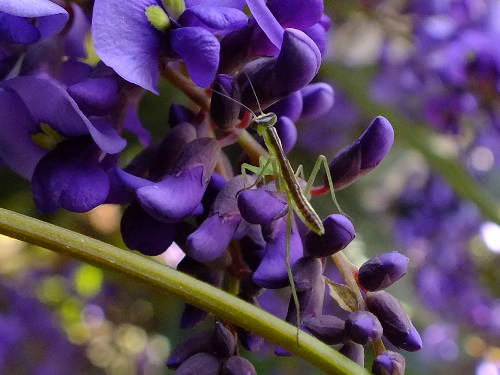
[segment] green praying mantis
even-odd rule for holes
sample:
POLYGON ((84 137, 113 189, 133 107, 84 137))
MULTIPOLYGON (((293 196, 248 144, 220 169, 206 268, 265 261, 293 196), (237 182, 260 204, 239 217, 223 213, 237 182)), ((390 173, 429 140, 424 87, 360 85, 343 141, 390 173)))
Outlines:
POLYGON ((309 229, 319 235, 323 235, 325 231, 322 220, 309 202, 309 195, 321 166, 324 167, 332 200, 339 212, 342 212, 335 195, 333 183, 327 159, 324 155, 319 155, 307 182, 305 189, 300 185, 299 178, 304 179, 303 165, 301 165, 294 171, 286 155, 275 126, 278 120, 277 116, 274 112, 264 113, 262 109, 254 88, 248 76, 247 79, 254 94, 259 109, 260 115, 255 114, 250 108, 230 97, 214 90, 215 92, 236 102, 252 113, 252 123, 256 125, 256 131, 263 139, 269 155, 267 158, 261 157, 259 161, 259 167, 246 163, 241 164, 241 172, 245 179, 248 170, 258 176, 253 184, 249 186, 245 186, 244 190, 252 188, 258 184, 263 177, 270 176, 274 179, 276 190, 286 195, 288 206, 287 214, 285 256, 288 277, 297 314, 297 343, 298 343, 300 324, 300 305, 293 277, 290 261, 290 241, 293 223, 293 214, 294 212, 309 229))

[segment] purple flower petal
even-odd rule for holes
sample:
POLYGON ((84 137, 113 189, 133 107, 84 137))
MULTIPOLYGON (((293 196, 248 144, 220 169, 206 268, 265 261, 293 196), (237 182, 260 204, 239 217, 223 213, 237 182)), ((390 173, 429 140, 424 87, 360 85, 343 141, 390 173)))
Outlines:
POLYGON ((199 5, 188 8, 180 17, 178 21, 183 26, 199 26, 204 27, 213 32, 223 32, 225 33, 233 31, 243 27, 248 23, 248 17, 241 11, 237 9, 228 7, 204 6, 199 5))
POLYGON ((257 61, 253 64, 248 66, 243 72, 238 75, 238 81, 241 91, 242 102, 253 110, 258 110, 258 106, 253 92, 248 81, 250 80, 261 103, 264 109, 278 100, 289 95, 294 92, 301 89, 311 81, 318 72, 321 62, 321 55, 315 43, 305 34, 299 30, 291 29, 287 29, 284 34, 283 44, 279 56, 275 59, 264 60, 263 62, 257 61))
POLYGON ((90 23, 82 8, 75 3, 71 3, 72 11, 73 11, 71 28, 64 38, 65 48, 65 52, 69 57, 74 58, 83 58, 87 57, 87 53, 84 46, 85 38, 90 28, 90 23))
POLYGON ((45 155, 47 151, 40 148, 33 142, 32 135, 39 131, 39 124, 33 121, 26 107, 18 95, 0 88, 0 111, 2 119, 2 130, 0 133, 0 156, 5 163, 16 172, 26 178, 30 180, 37 163, 45 155))
MULTIPOLYGON (((253 281, 258 285, 264 288, 272 289, 285 287, 289 283, 286 263, 285 259, 286 251, 286 227, 287 219, 286 217, 276 222, 275 232, 267 242, 264 256, 258 267, 253 275, 253 281)), ((293 266, 297 260, 301 258, 303 254, 302 242, 298 230, 294 227, 291 232, 290 243, 290 265, 293 266)))
POLYGON ((221 375, 256 375, 257 373, 254 367, 251 362, 244 358, 239 356, 232 356, 225 362, 223 367, 221 371, 221 375))
POLYGON ((323 0, 270 0, 268 3, 268 7, 281 25, 287 28, 305 29, 319 22, 323 14, 324 6, 323 0))
POLYGON ((314 41, 318 48, 322 56, 325 57, 328 47, 328 33, 325 29, 323 25, 318 23, 304 30, 303 31, 314 41))
POLYGON ((207 262, 212 261, 222 256, 230 242, 241 220, 240 216, 234 216, 224 217, 216 213, 208 218, 200 225, 198 229, 189 236, 186 243, 186 253, 194 259, 200 262, 207 262))
POLYGON ((284 28, 280 24, 276 19, 273 14, 267 6, 265 0, 246 0, 247 4, 253 16, 257 22, 260 27, 264 32, 271 42, 279 49, 281 48, 283 41, 284 28))
POLYGON ((213 34, 201 27, 184 27, 170 31, 170 41, 172 49, 184 60, 193 82, 202 87, 208 87, 214 79, 218 68, 219 62, 220 45, 218 40, 213 34))
POLYGON ((388 120, 380 116, 375 118, 369 126, 357 140, 351 145, 340 151, 330 163, 330 169, 335 187, 337 189, 341 189, 351 184, 360 177, 369 172, 379 164, 386 156, 392 146, 394 139, 394 131, 388 120))
POLYGON ((345 331, 347 336, 353 341, 361 345, 365 345, 381 338, 382 334, 382 327, 379 321, 375 315, 367 311, 357 311, 349 314, 348 318, 345 322, 345 331))
POLYGON ((376 256, 363 264, 359 269, 358 278, 360 284, 365 290, 374 291, 383 289, 391 285, 405 275, 407 271, 409 259, 398 252, 393 251, 376 256))
POLYGON ((76 103, 69 95, 66 90, 52 81, 35 77, 18 77, 13 79, 5 81, 2 84, 14 90, 21 98, 30 112, 35 123, 47 123, 62 135, 68 137, 73 137, 90 134, 98 146, 104 151, 111 154, 119 152, 125 147, 126 141, 118 135, 115 130, 100 121, 93 123, 90 122, 81 111, 76 103))
POLYGON ((263 189, 248 189, 240 193, 238 197, 238 207, 243 218, 250 223, 255 224, 270 224, 272 220, 285 216, 288 205, 282 194, 263 189))
POLYGON ((244 8, 245 4, 245 0, 185 0, 186 6, 188 8, 200 5, 207 5, 218 7, 229 7, 238 9, 242 10, 244 8))
POLYGON ((63 8, 52 2, 47 0, 27 0, 23 1, 15 0, 3 0, 0 4, 0 12, 4 12, 16 16, 32 18, 38 18, 37 27, 43 40, 59 32, 68 20, 69 16, 67 12, 63 8))
POLYGON ((117 80, 113 77, 97 77, 95 78, 89 78, 68 87, 67 91, 85 113, 93 115, 101 115, 106 113, 113 106, 118 102, 118 85, 117 80))
POLYGON ((199 165, 178 175, 170 175, 158 183, 139 188, 136 192, 138 199, 145 210, 154 217, 165 222, 176 222, 180 221, 191 214, 197 207, 201 201, 206 186, 203 182, 203 166, 199 165))
POLYGON ((110 186, 108 176, 99 163, 98 158, 99 151, 87 136, 70 140, 64 141, 42 158, 36 167, 32 177, 33 194, 36 205, 41 211, 50 212, 60 207, 75 212, 85 212, 94 208, 103 203, 107 198, 110 186))
POLYGON ((40 38, 40 32, 36 27, 25 18, 12 15, 6 13, 0 12, 0 41, 4 41, 8 43, 23 44, 29 44, 37 42, 40 38))
POLYGON ((325 234, 321 236, 311 231, 306 235, 306 242, 307 254, 317 257, 322 257, 329 256, 345 248, 354 238, 356 234, 353 224, 346 216, 339 214, 331 214, 323 222, 325 230, 325 234))
POLYGON ((276 124, 276 128, 284 150, 287 154, 293 149, 297 141, 297 129, 294 122, 286 116, 280 116, 276 124))
POLYGON ((176 371, 176 375, 190 375, 194 374, 215 375, 219 374, 219 372, 221 365, 221 361, 216 357, 210 354, 206 353, 197 353, 182 363, 176 371))
POLYGON ((300 118, 302 120, 311 120, 319 117, 327 113, 332 107, 334 103, 334 91, 330 84, 320 82, 307 85, 301 92, 303 99, 303 109, 300 118))
POLYGON ((302 95, 300 91, 296 91, 274 104, 270 107, 268 109, 269 112, 273 112, 279 117, 284 116, 288 117, 291 121, 295 122, 299 120, 301 114, 303 109, 303 100, 302 95))
POLYGON ((92 30, 96 51, 105 64, 111 67, 123 78, 152 92, 158 94, 159 68, 159 60, 161 40, 160 34, 149 22, 145 14, 147 6, 158 5, 157 0, 95 0, 92 23, 92 30))
POLYGON ((163 253, 171 244, 174 240, 178 227, 176 224, 165 223, 157 220, 147 213, 143 209, 136 201, 126 208, 121 220, 120 228, 122 237, 127 247, 134 250, 137 250, 146 255, 153 256, 163 253))

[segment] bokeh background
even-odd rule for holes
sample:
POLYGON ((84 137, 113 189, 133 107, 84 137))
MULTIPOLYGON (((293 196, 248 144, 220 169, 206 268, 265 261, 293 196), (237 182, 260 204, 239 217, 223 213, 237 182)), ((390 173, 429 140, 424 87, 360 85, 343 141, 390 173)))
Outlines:
MULTIPOLYGON (((319 153, 331 156, 354 140, 376 115, 385 115, 396 129, 396 144, 381 166, 338 195, 342 208, 353 218, 358 238, 344 251, 357 266, 378 253, 399 250, 411 258, 411 267, 407 276, 389 289, 400 299, 422 336, 425 347, 418 353, 405 353, 408 374, 455 374, 500 375, 500 227, 494 220, 499 217, 500 181, 500 128, 497 118, 500 113, 500 5, 497 1, 475 0, 428 0, 422 1, 386 0, 328 1, 324 2, 332 20, 332 37, 329 52, 318 79, 331 83, 335 90, 335 106, 317 121, 299 124, 298 145, 290 156, 293 165, 304 164, 307 172, 319 153)), ((6 374, 65 374, 156 375, 173 373, 164 366, 170 351, 186 334, 177 327, 184 304, 169 295, 160 294, 138 282, 0 235, 0 370, 6 374)), ((86 214, 59 213, 43 217, 34 207, 29 183, 0 167, 0 206, 30 215, 122 247, 119 231, 121 207, 106 204, 86 214)), ((147 94, 140 105, 141 120, 157 139, 166 131, 169 103, 190 103, 164 81, 159 97, 147 94)), ((276 357, 270 350, 257 354, 244 353, 255 364, 259 374, 314 374, 318 372, 297 359, 276 357)), ((328 198, 320 197, 313 200, 321 215, 329 214, 333 206, 328 198)), ((139 147, 131 138, 123 163, 138 153, 139 147)), ((179 262, 174 250, 156 259, 167 264, 179 262)), ((283 296, 282 315, 285 311, 287 296, 283 296)))

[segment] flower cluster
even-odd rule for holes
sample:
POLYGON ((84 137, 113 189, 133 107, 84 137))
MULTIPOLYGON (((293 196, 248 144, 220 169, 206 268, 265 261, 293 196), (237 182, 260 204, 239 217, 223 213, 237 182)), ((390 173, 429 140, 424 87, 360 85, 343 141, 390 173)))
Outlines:
MULTIPOLYGON (((341 212, 323 218, 321 231, 311 229, 311 210, 294 199, 290 189, 303 189, 301 178, 283 187, 285 168, 290 168, 286 155, 297 142, 296 121, 315 119, 329 110, 335 101, 332 87, 324 82, 313 82, 326 51, 330 22, 321 0, 231 0, 221 1, 187 0, 95 0, 91 21, 76 4, 65 4, 65 8, 44 0, 27 0, 21 3, 5 0, 0 7, 0 79, 0 113, 3 121, 0 136, 0 158, 7 166, 31 182, 36 206, 45 213, 61 209, 83 213, 105 203, 126 205, 121 221, 121 237, 129 248, 151 256, 167 253, 178 244, 185 255, 177 268, 222 289, 225 277, 235 281, 237 296, 256 305, 263 290, 290 287, 290 267, 299 304, 290 299, 287 320, 331 345, 343 344, 340 352, 363 365, 364 345, 376 342, 379 349, 372 370, 377 374, 403 374, 405 360, 395 352, 385 350, 382 335, 395 347, 410 351, 421 349, 421 338, 398 301, 384 290, 406 273, 407 259, 399 253, 385 253, 365 263, 358 272, 340 252, 355 238, 355 229, 349 217, 341 212), (169 113, 169 128, 161 139, 153 141, 138 119, 137 108, 145 89, 157 94, 161 75, 194 101, 190 108, 173 103, 169 113), (248 128, 255 112, 265 110, 276 114, 277 150, 265 150, 248 128), (234 175, 233 169, 240 171, 242 162, 256 162, 270 155, 282 164, 268 179, 265 162, 254 176, 234 175), (126 146, 125 133, 130 131, 144 148, 126 165, 119 159, 126 146), (326 284, 333 299, 349 313, 346 318, 323 313, 326 284), (100 62, 94 65, 84 62, 84 37, 90 29, 100 62), (323 275, 325 263, 331 255, 347 285, 334 283, 323 275), (237 142, 245 152, 236 157, 224 148, 237 142)), ((252 365, 237 354, 237 339, 247 350, 259 350, 263 339, 239 328, 216 321, 214 330, 190 338, 176 349, 167 364, 179 373, 233 374, 256 373, 252 365)), ((380 164, 392 146, 395 132, 385 117, 376 117, 358 138, 334 156, 327 166, 333 178, 333 188, 326 178, 311 190, 313 196, 345 188, 380 164)), ((207 317, 207 313, 186 305, 181 322, 183 328, 192 328, 207 317)), ((287 355, 281 347, 275 353, 287 355)))

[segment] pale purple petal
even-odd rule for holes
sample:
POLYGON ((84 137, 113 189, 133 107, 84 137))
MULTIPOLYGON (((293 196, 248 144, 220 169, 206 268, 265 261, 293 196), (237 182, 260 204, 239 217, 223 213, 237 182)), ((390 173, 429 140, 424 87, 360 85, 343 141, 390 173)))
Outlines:
POLYGON ((154 0, 95 0, 92 24, 92 30, 96 51, 105 64, 111 67, 123 78, 144 88, 158 94, 159 68, 159 59, 161 39, 161 35, 149 22, 145 13, 148 6, 159 4, 154 0))
POLYGON ((108 176, 98 162, 98 150, 89 138, 80 137, 75 139, 62 142, 53 150, 43 157, 37 165, 34 172, 32 182, 34 200, 37 206, 41 211, 50 212, 60 207, 75 212, 85 212, 103 203, 107 198, 110 186, 108 176))
POLYGON ((67 55, 74 58, 83 58, 87 56, 87 53, 85 49, 84 43, 86 35, 90 30, 90 23, 83 10, 75 3, 70 3, 73 11, 72 23, 71 27, 64 39, 66 56, 67 55))
POLYGON ((276 19, 267 6, 264 0, 247 0, 247 4, 253 16, 257 22, 260 27, 264 32, 272 43, 278 48, 282 46, 284 29, 276 19))
POLYGON ((292 27, 290 28, 304 29, 309 27, 320 21, 324 8, 323 0, 271 0, 267 2, 269 8, 280 24, 287 28, 292 27))
POLYGON ((188 8, 200 5, 214 6, 219 7, 229 7, 238 9, 242 10, 244 8, 245 4, 245 0, 186 0, 185 3, 188 8))
POLYGON ((67 21, 69 17, 68 13, 63 8, 48 0, 25 0, 21 1, 17 0, 2 0, 0 3, 0 11, 11 14, 16 16, 33 18, 38 17, 37 27, 40 33, 42 38, 47 38, 59 32, 67 21))
POLYGON ((64 136, 69 137, 73 137, 90 134, 98 146, 104 151, 108 153, 116 153, 122 150, 125 146, 125 140, 118 135, 114 129, 106 125, 101 122, 91 123, 78 107, 77 103, 71 98, 65 89, 53 81, 34 77, 25 76, 12 79, 3 82, 4 85, 10 88, 18 94, 25 104, 29 111, 34 121, 38 124, 43 122, 48 124, 64 136))
POLYGON ((35 123, 30 116, 28 111, 21 99, 14 93, 4 90, 0 88, 0 108, 1 118, 0 147, 0 157, 9 167, 27 179, 31 179, 35 166, 47 151, 38 147, 33 141, 31 135, 39 131, 38 123, 35 123))
POLYGON ((214 79, 219 65, 219 59, 220 45, 218 40, 213 34, 201 27, 185 27, 173 30, 170 32, 170 40, 172 49, 184 60, 193 82, 202 87, 208 87, 214 79))
POLYGON ((193 6, 195 7, 188 8, 181 16, 178 21, 182 26, 201 26, 215 32, 223 32, 225 33, 233 31, 243 27, 248 23, 248 18, 245 13, 235 8, 208 6, 193 6))

